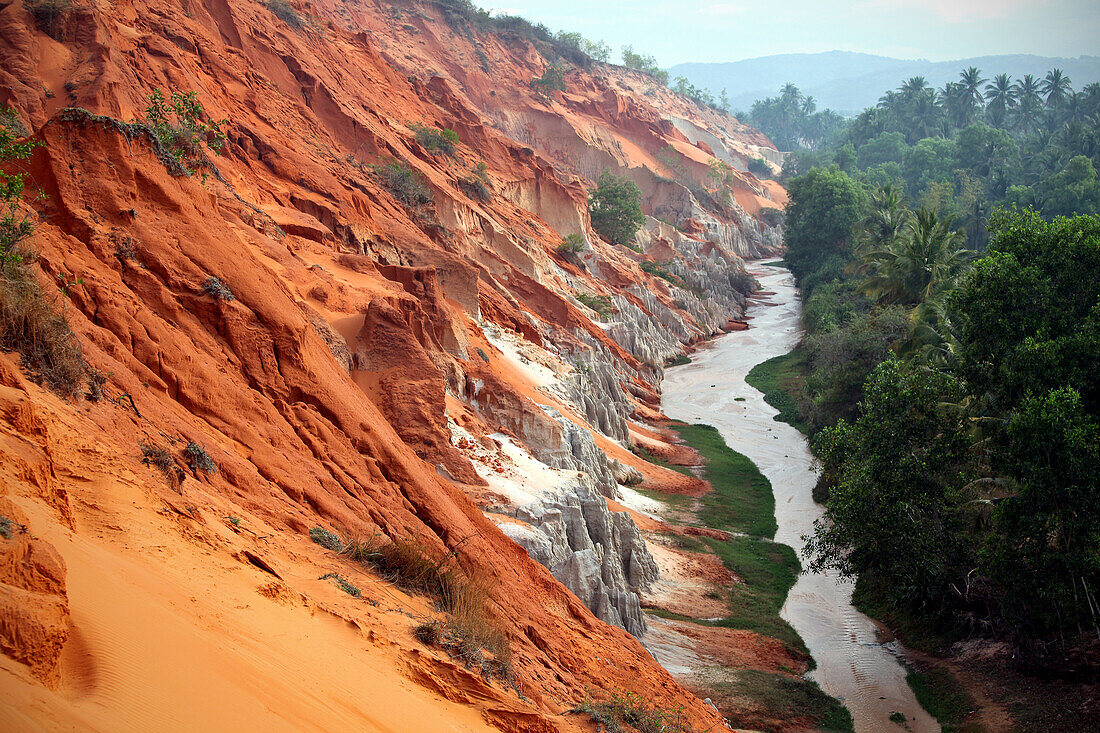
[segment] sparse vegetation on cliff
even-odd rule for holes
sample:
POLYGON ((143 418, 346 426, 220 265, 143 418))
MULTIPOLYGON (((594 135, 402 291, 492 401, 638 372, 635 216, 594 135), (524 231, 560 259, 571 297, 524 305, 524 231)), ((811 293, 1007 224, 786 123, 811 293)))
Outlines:
POLYGON ((23 0, 23 6, 32 16, 38 29, 57 40, 60 40, 61 25, 72 6, 72 0, 23 0))
POLYGON ((613 244, 627 246, 631 244, 638 229, 645 222, 640 203, 641 194, 636 184, 626 176, 617 176, 606 169, 598 178, 597 186, 589 195, 589 208, 593 228, 613 244))
POLYGON ((407 207, 414 208, 431 203, 433 199, 430 189, 425 185, 421 176, 404 162, 395 160, 370 166, 372 173, 397 201, 407 207))
MULTIPOLYGON (((70 397, 78 394, 87 374, 87 367, 78 342, 61 310, 61 305, 55 302, 40 284, 30 265, 31 253, 21 245, 34 231, 32 219, 21 212, 22 198, 25 186, 21 173, 10 174, 0 171, 0 347, 20 352, 23 367, 58 393, 70 397)), ((16 142, 13 126, 5 125, 0 128, 0 162, 21 160, 30 156, 36 144, 16 142)), ((16 119, 13 111, 7 116, 16 119)))
POLYGON ((455 130, 448 128, 434 128, 419 124, 414 124, 409 127, 414 133, 418 143, 428 150, 452 156, 456 155, 459 136, 455 130))

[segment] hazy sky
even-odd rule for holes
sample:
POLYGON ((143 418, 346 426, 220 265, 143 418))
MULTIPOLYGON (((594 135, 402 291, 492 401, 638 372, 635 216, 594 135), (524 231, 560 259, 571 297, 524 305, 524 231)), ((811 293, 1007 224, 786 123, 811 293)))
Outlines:
POLYGON ((1048 56, 1100 55, 1100 4, 1095 0, 855 0, 846 3, 833 0, 574 0, 500 0, 477 3, 490 10, 517 14, 556 30, 578 31, 590 39, 604 39, 613 49, 613 61, 619 61, 620 46, 631 44, 636 51, 653 55, 663 67, 683 62, 730 61, 782 53, 810 53, 838 49, 911 59, 922 58, 939 61, 994 54, 1027 53, 1048 56))

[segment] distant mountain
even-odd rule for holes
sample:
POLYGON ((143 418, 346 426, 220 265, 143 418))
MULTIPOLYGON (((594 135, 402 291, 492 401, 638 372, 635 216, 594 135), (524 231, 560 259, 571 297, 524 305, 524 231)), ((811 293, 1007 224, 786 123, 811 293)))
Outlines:
POLYGON ((923 75, 933 87, 940 87, 947 81, 956 81, 960 70, 970 66, 977 66, 987 78, 999 73, 1007 73, 1016 78, 1029 73, 1041 78, 1052 68, 1060 68, 1069 76, 1075 89, 1079 90, 1088 83, 1100 81, 1100 56, 1082 56, 1075 58, 1044 57, 1031 55, 995 55, 941 62, 922 60, 904 60, 868 54, 838 51, 814 54, 783 54, 725 63, 686 63, 670 67, 671 77, 683 76, 696 86, 710 90, 716 97, 723 88, 727 89, 732 109, 747 110, 755 100, 774 95, 785 82, 793 82, 802 92, 816 98, 819 110, 828 107, 845 114, 854 114, 876 103, 885 90, 897 88, 906 78, 923 75))

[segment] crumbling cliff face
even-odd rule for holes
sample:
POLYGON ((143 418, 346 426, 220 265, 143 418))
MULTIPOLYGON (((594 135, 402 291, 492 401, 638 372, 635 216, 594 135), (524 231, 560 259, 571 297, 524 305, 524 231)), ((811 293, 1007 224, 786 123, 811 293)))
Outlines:
MULTIPOLYGON (((380 658, 429 691, 453 701, 490 700, 481 719, 504 729, 552 730, 588 686, 631 690, 678 705, 707 728, 715 713, 673 682, 633 637, 646 630, 636 594, 656 578, 655 564, 629 514, 607 503, 640 477, 629 453, 630 421, 655 414, 664 363, 743 316, 743 259, 775 253, 779 235, 754 217, 764 207, 784 205, 782 188, 744 172, 744 161, 770 145, 760 134, 659 87, 641 73, 573 58, 524 33, 478 26, 453 3, 290 2, 291 16, 253 0, 123 0, 74 6, 42 30, 17 2, 0 8, 0 97, 39 146, 20 166, 33 190, 24 207, 37 218, 34 267, 42 282, 65 284, 57 296, 106 399, 63 403, 19 373, 13 355, 0 355, 0 424, 6 437, 0 511, 30 529, 15 555, 35 558, 44 580, 3 579, 0 602, 21 607, 25 593, 49 595, 49 613, 15 621, 0 640, 25 715, 55 704, 58 725, 80 719, 79 711, 56 695, 84 684, 103 710, 121 710, 117 690, 88 682, 87 659, 111 666, 115 608, 89 591, 101 574, 152 561, 145 549, 163 535, 167 553, 196 562, 208 552, 225 572, 270 574, 261 596, 314 610, 329 587, 316 582, 318 557, 303 533, 321 524, 349 537, 383 536, 413 542, 484 579, 493 617, 510 639, 515 689, 473 682, 435 657, 429 665, 405 636, 380 658), (164 144, 135 126, 155 90, 194 94, 209 119, 224 120, 225 147, 188 176, 164 156, 164 144), (609 245, 589 225, 586 192, 603 169, 638 182, 648 217, 633 250, 609 245), (170 482, 140 461, 144 445, 164 448, 181 467, 170 482), (426 187, 420 199, 384 180, 383 167, 394 160, 426 187), (530 84, 552 60, 565 65, 565 91, 537 92, 530 84), (459 141, 451 154, 419 140, 414 125, 455 130, 459 141), (203 446, 217 472, 184 471, 181 446, 203 446), (528 460, 552 472, 539 487, 507 466, 528 460), (557 251, 568 234, 582 234, 588 246, 576 256, 557 251), (731 166, 720 191, 706 176, 718 159, 731 166), (218 299, 203 285, 216 276, 235 297, 218 299)), ((376 639, 393 637, 404 601, 335 611, 376 639)), ((175 577, 183 595, 205 596, 229 576, 212 571, 175 577)), ((205 608, 247 628, 248 614, 205 608)), ((183 688, 175 699, 183 709, 195 704, 183 688)))

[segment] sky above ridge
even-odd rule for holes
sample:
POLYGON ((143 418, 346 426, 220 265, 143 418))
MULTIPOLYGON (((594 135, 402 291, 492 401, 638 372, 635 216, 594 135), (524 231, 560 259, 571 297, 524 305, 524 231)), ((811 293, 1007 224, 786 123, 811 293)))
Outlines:
POLYGON ((1094 0, 854 0, 842 3, 836 0, 576 0, 501 0, 480 4, 487 10, 519 15, 557 30, 575 31, 592 40, 605 40, 613 50, 612 61, 619 62, 621 46, 632 45, 637 52, 654 55, 662 68, 685 62, 722 62, 785 53, 813 53, 832 50, 863 52, 905 59, 944 61, 985 55, 1026 53, 1047 56, 1100 55, 1100 5, 1094 0))

